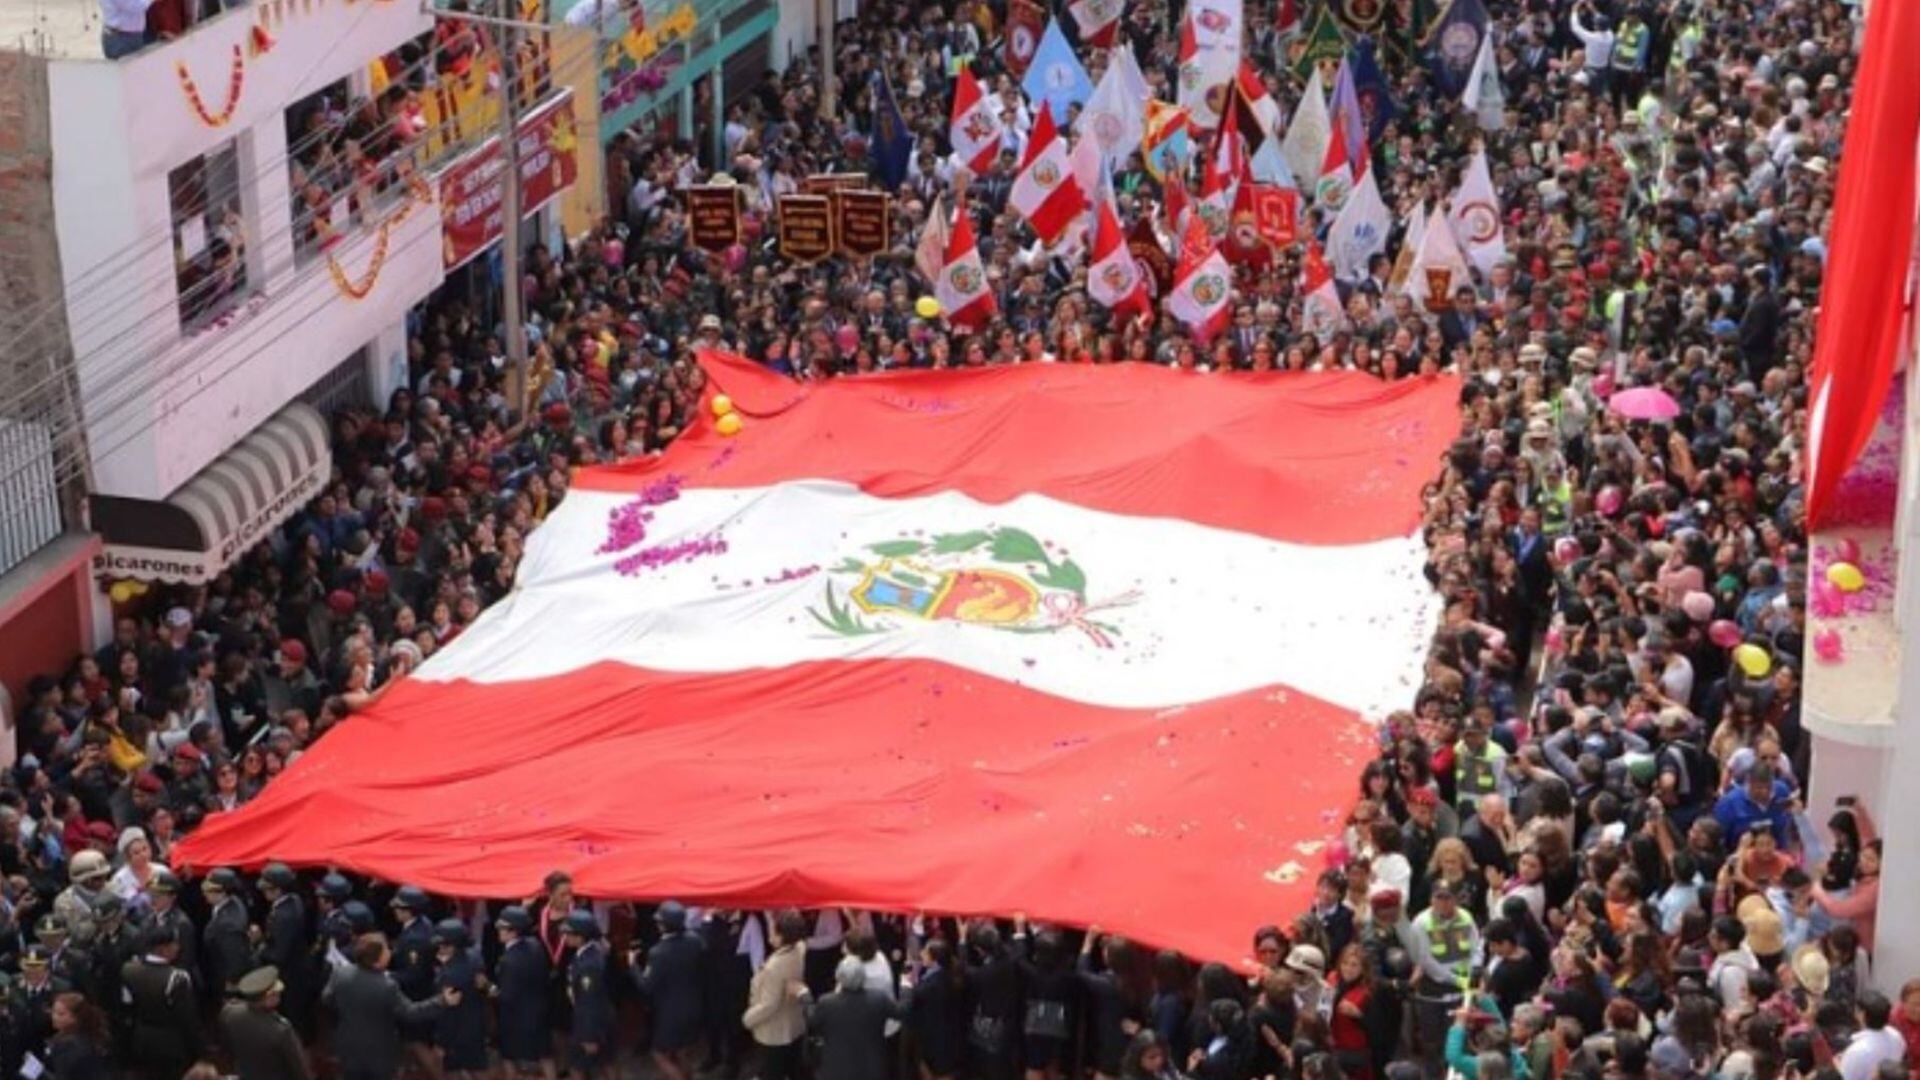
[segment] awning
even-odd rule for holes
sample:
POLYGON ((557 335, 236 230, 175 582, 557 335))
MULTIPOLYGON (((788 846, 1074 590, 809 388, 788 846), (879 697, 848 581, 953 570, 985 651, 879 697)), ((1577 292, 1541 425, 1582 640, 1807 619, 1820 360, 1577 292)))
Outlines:
POLYGON ((94 560, 95 572, 117 578, 199 584, 210 580, 323 489, 331 468, 327 423, 314 408, 296 402, 269 419, 162 502, 95 494, 89 500, 92 527, 105 544, 94 560))

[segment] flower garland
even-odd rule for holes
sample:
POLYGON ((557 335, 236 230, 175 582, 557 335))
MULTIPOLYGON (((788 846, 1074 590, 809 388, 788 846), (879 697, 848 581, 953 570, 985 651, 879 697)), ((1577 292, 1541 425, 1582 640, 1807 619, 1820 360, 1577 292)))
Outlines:
POLYGON ((337 288, 347 297, 356 301, 364 299, 376 286, 389 253, 391 231, 403 222, 418 207, 432 201, 433 195, 431 186, 421 177, 413 175, 408 177, 408 198, 398 209, 378 226, 374 248, 366 270, 358 280, 349 277, 334 254, 329 250, 327 257, 329 274, 337 288))
POLYGON ((190 72, 183 61, 176 61, 175 70, 183 91, 191 108, 203 124, 212 128, 223 127, 231 121, 241 100, 244 88, 245 60, 242 46, 237 44, 232 47, 231 65, 226 104, 218 114, 209 111, 190 72))

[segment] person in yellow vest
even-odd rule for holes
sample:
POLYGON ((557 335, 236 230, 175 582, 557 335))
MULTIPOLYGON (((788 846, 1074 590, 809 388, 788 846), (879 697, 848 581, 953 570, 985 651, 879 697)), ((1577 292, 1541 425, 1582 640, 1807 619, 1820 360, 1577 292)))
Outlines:
POLYGON ((1456 804, 1463 808, 1463 813, 1470 813, 1482 796, 1497 793, 1504 768, 1505 749, 1490 739, 1486 722, 1477 718, 1467 724, 1455 749, 1455 764, 1456 804))
POLYGON ((1432 886, 1430 906, 1412 921, 1416 971, 1414 991, 1415 1011, 1415 1051, 1435 1074, 1442 1060, 1449 1017, 1458 1008, 1471 983, 1480 952, 1480 933, 1471 915, 1462 906, 1453 884, 1440 880, 1432 886))

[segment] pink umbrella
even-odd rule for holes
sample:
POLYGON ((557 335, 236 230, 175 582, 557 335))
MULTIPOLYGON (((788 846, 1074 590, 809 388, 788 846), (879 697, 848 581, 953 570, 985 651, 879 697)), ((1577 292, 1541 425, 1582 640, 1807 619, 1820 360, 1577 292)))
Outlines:
POLYGON ((1608 407, 1613 411, 1629 419, 1640 420, 1667 420, 1678 416, 1681 410, 1679 405, 1668 393, 1656 387, 1637 387, 1620 391, 1613 395, 1608 402, 1608 407))

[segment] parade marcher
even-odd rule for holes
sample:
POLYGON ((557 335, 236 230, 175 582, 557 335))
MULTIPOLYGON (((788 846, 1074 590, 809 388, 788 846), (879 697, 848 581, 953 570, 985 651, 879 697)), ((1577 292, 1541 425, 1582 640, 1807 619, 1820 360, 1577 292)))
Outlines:
POLYGON ((490 1061, 487 1043, 488 1021, 485 997, 481 991, 481 978, 466 925, 457 919, 444 919, 435 925, 433 933, 437 961, 436 986, 443 994, 450 990, 458 994, 460 1002, 442 1011, 434 1023, 434 1043, 440 1053, 440 1066, 448 1073, 463 1080, 473 1080, 489 1071, 490 1061))
POLYGON ((130 1015, 127 1058, 152 1080, 175 1080, 199 1058, 203 1044, 198 1000, 192 976, 179 964, 180 944, 176 927, 158 923, 142 931, 142 955, 125 962, 120 977, 130 1015))
MULTIPOLYGON (((402 885, 388 903, 401 929, 393 940, 390 976, 408 1000, 415 1002, 429 1001, 434 995, 435 957, 432 920, 427 916, 431 901, 424 891, 415 886, 402 885)), ((432 1074, 433 1027, 423 1022, 403 1024, 402 1033, 410 1055, 417 1065, 432 1074)))
POLYGON ((223 1007, 220 1019, 225 1039, 232 1052, 237 1080, 310 1080, 313 1074, 295 1027, 278 1010, 283 990, 277 969, 263 966, 250 972, 237 983, 237 999, 223 1007))
POLYGON ((462 997, 457 990, 445 989, 438 996, 419 1001, 410 1000, 387 971, 394 955, 383 934, 368 933, 356 940, 353 952, 354 967, 336 972, 323 992, 323 1002, 335 1015, 333 1052, 343 1080, 394 1080, 402 1062, 402 1028, 431 1023, 444 1009, 458 1004, 462 997))
POLYGON ((209 874, 201 888, 210 910, 201 938, 208 991, 218 1002, 251 966, 250 920, 241 893, 242 884, 239 875, 231 869, 219 868, 209 874))
POLYGON ((671 1080, 690 1080, 694 1068, 687 1054, 702 1042, 706 991, 706 965, 713 960, 707 956, 703 940, 686 931, 687 910, 680 902, 669 900, 659 906, 654 919, 662 937, 646 952, 644 965, 629 964, 639 971, 639 984, 652 1009, 652 1051, 656 1066, 671 1080))
POLYGON ((563 929, 573 954, 567 970, 568 992, 572 1010, 568 1063, 588 1080, 604 1077, 615 1056, 615 1015, 607 952, 600 926, 591 911, 576 909, 567 915, 563 929))
POLYGON ((269 863, 261 872, 257 884, 268 909, 262 935, 260 958, 264 965, 274 967, 283 985, 281 1010, 304 1036, 310 1036, 313 1029, 312 1010, 318 991, 312 953, 313 947, 305 904, 298 892, 299 880, 291 868, 281 863, 269 863))

